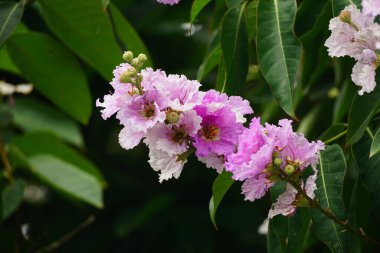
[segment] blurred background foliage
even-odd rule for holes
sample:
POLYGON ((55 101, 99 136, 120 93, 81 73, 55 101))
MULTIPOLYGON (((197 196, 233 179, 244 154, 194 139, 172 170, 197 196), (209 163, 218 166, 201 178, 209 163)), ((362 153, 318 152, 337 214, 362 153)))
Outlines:
MULTIPOLYGON (((11 179, 4 165, 0 165, 3 173, 0 179, 2 198, 1 206, 0 245, 1 252, 227 252, 279 252, 267 246, 267 237, 257 232, 266 217, 271 204, 270 195, 253 203, 244 202, 239 183, 233 185, 221 203, 216 218, 219 230, 215 229, 210 219, 208 206, 216 173, 194 159, 189 161, 179 179, 159 183, 157 175, 149 166, 147 148, 142 145, 132 151, 123 150, 118 143, 118 133, 121 128, 115 118, 104 122, 94 101, 111 91, 112 69, 122 61, 121 54, 126 49, 149 55, 151 67, 162 69, 171 74, 185 74, 188 78, 202 80, 203 90, 214 88, 249 99, 256 115, 261 115, 263 122, 274 122, 288 115, 280 107, 259 69, 256 48, 256 17, 257 1, 196 1, 201 7, 199 15, 189 14, 194 1, 182 0, 180 4, 172 7, 161 5, 152 0, 114 0, 110 3, 105 0, 31 0, 19 2, 0 2, 0 22, 12 9, 11 22, 0 35, 0 80, 10 84, 33 83, 34 89, 29 95, 15 94, 1 96, 0 113, 0 135, 14 172, 11 179), (230 37, 234 34, 242 41, 236 51, 230 37), (237 19, 243 10, 245 20, 237 19), (223 62, 228 56, 232 57, 231 61, 223 62)), ((323 45, 328 35, 327 24, 333 15, 330 1, 298 0, 298 10, 294 28, 303 45, 301 69, 295 77, 297 85, 293 87, 293 100, 282 108, 299 121, 295 126, 309 138, 316 139, 332 125, 341 122, 322 136, 326 141, 347 128, 348 112, 357 90, 351 82, 349 73, 353 63, 346 59, 330 60, 323 45)), ((347 146, 348 169, 343 190, 343 196, 350 216, 370 234, 378 235, 379 220, 374 217, 366 188, 357 180, 358 169, 347 146)), ((308 221, 304 241, 297 252, 329 252, 328 247, 318 241, 308 221)), ((375 118, 370 126, 374 131, 378 123, 375 118)), ((344 146, 344 138, 337 141, 344 146)), ((363 248, 370 253, 369 245, 363 248)))

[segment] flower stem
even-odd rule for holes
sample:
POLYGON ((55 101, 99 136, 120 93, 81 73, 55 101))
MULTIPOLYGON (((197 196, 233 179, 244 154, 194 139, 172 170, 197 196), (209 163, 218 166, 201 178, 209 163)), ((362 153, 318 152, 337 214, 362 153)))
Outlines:
POLYGON ((335 141, 346 134, 347 132, 347 130, 346 130, 342 132, 326 141, 323 143, 327 144, 331 143, 335 141))
POLYGON ((13 181, 13 169, 9 161, 8 157, 7 152, 5 149, 5 147, 2 139, 0 135, 0 156, 6 172, 6 177, 11 184, 13 181))
POLYGON ((281 177, 282 179, 293 186, 297 191, 300 194, 306 199, 307 199, 309 203, 311 208, 313 208, 317 210, 333 221, 338 224, 346 230, 355 235, 363 239, 364 241, 369 242, 374 245, 380 248, 380 242, 377 241, 369 236, 367 236, 362 228, 358 229, 353 228, 349 223, 347 219, 347 221, 343 221, 341 220, 332 213, 331 210, 321 207, 319 201, 315 199, 310 198, 307 194, 305 190, 296 182, 289 178, 285 176, 286 177, 281 177))

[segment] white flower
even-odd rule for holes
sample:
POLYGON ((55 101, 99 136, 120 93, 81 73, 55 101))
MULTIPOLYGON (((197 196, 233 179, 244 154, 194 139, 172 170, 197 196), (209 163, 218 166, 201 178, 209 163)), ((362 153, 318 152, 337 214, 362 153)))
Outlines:
POLYGON ((352 80, 357 86, 361 87, 361 88, 357 94, 362 95, 366 92, 368 93, 373 91, 376 85, 375 78, 376 73, 375 70, 375 66, 372 64, 365 64, 358 62, 357 62, 353 68, 353 70, 351 76, 352 80))

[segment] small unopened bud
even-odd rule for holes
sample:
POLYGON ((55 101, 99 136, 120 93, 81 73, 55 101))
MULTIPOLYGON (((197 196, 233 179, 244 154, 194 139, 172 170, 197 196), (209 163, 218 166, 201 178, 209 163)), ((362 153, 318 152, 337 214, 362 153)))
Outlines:
POLYGON ((126 51, 125 53, 124 51, 123 58, 126 62, 131 63, 133 59, 133 53, 130 51, 126 51))
POLYGON ((280 167, 282 165, 283 161, 281 158, 277 157, 278 158, 275 158, 273 162, 276 167, 280 167))
POLYGON ((351 24, 351 14, 350 12, 346 10, 342 10, 339 16, 339 19, 343 22, 349 24, 351 24))
POLYGON ((130 83, 133 77, 134 78, 137 74, 137 70, 133 67, 128 68, 124 73, 121 74, 119 81, 120 79, 120 82, 125 83, 130 83))
POLYGON ((147 56, 144 54, 139 54, 138 57, 139 62, 143 64, 144 63, 147 61, 147 56))
POLYGON ((293 174, 295 171, 295 167, 292 165, 289 164, 285 166, 283 170, 285 174, 289 176, 293 175, 293 174))
POLYGON ((176 111, 171 111, 173 110, 166 112, 166 121, 170 124, 174 124, 178 122, 180 115, 180 113, 176 111))
POLYGON ((277 151, 273 152, 272 157, 274 159, 280 157, 280 156, 279 152, 275 152, 277 151))
POLYGON ((142 67, 141 66, 141 65, 138 59, 139 58, 135 58, 131 61, 131 65, 136 68, 142 67))
POLYGON ((274 165, 270 165, 266 167, 265 172, 270 173, 274 172, 275 170, 276 169, 272 166, 274 165))

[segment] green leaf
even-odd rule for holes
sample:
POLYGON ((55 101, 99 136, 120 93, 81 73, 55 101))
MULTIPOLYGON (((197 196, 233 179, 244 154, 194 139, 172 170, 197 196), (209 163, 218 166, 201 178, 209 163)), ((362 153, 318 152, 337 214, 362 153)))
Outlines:
POLYGON ((249 46, 245 13, 245 4, 232 8, 227 11, 222 21, 221 36, 221 44, 226 70, 226 76, 225 85, 222 90, 223 91, 229 93, 238 93, 245 82, 247 76, 249 63, 249 46))
POLYGON ((13 212, 17 210, 18 207, 21 203, 23 199, 25 187, 25 183, 23 180, 19 179, 6 186, 2 193, 2 220, 4 220, 8 218, 13 212))
POLYGON ((48 106, 36 100, 30 99, 21 98, 16 101, 15 105, 10 108, 14 116, 14 123, 23 130, 27 132, 42 130, 44 130, 52 133, 66 141, 77 146, 83 146, 83 138, 79 128, 77 124, 71 119, 59 111, 54 110, 51 106, 48 106))
POLYGON ((280 105, 286 113, 293 117, 295 116, 293 107, 292 96, 292 88, 294 85, 296 76, 300 62, 302 46, 300 42, 293 32, 293 27, 297 6, 295 0, 288 1, 270 0, 259 0, 257 12, 257 47, 258 59, 261 70, 264 77, 269 84, 273 93, 280 105))
POLYGON ((102 208, 103 206, 102 193, 101 186, 96 178, 80 169, 74 165, 60 159, 52 155, 46 154, 31 156, 28 160, 31 165, 33 172, 49 185, 60 192, 66 194, 71 197, 81 200, 98 208, 102 208))
POLYGON ((98 71, 105 79, 110 80, 112 77, 112 71, 122 60, 122 50, 119 48, 114 36, 111 24, 100 0, 83 0, 79 1, 75 0, 39 0, 45 21, 54 34, 68 47, 92 67, 98 71))
MULTIPOLYGON (((320 152, 320 163, 316 182, 317 188, 315 191, 315 195, 319 200, 321 207, 329 210, 341 220, 346 220, 347 216, 345 212, 345 207, 342 198, 343 181, 346 171, 346 164, 343 152, 338 145, 333 145, 331 146, 327 146, 324 150, 320 152)), ((311 209, 311 215, 313 222, 314 228, 318 238, 330 248, 331 252, 338 253, 347 252, 347 232, 344 232, 342 227, 331 220, 317 210, 311 209)))
POLYGON ((65 112, 81 123, 87 123, 91 114, 92 106, 91 96, 87 84, 86 77, 75 57, 65 48, 52 38, 46 35, 38 33, 24 33, 13 35, 7 42, 7 48, 12 59, 23 74, 36 88, 39 91, 65 112))
MULTIPOLYGON (((278 239, 279 244, 280 243, 282 251, 285 252, 286 250, 288 238, 288 218, 279 214, 271 219, 270 225, 278 239)), ((271 200, 272 198, 272 203, 276 202, 279 196, 285 191, 286 187, 286 182, 282 181, 278 182, 270 188, 271 200)), ((269 245, 267 245, 267 248, 269 248, 269 245)))
MULTIPOLYGON (((348 123, 347 142, 348 144, 352 144, 358 141, 363 135, 366 129, 372 118, 380 107, 380 85, 377 85, 374 91, 368 94, 365 94, 361 96, 357 94, 354 98, 349 115, 348 123)), ((380 73, 377 73, 376 78, 376 82, 379 83, 380 81, 380 73)))
POLYGON ((351 105, 357 91, 354 84, 353 83, 350 78, 347 78, 342 87, 339 93, 339 95, 334 105, 333 116, 333 123, 337 123, 342 121, 345 117, 351 105))
POLYGON ((237 6, 241 4, 243 1, 244 0, 225 0, 226 4, 228 8, 232 8, 237 6))
POLYGON ((0 2, 0 47, 4 42, 11 34, 15 29, 19 23, 21 19, 23 12, 23 0, 21 0, 21 1, 17 3, 12 1, 6 1, 0 2))
POLYGON ((325 142, 337 137, 337 136, 345 133, 347 126, 348 125, 343 123, 339 123, 333 125, 329 128, 323 133, 322 134, 319 138, 321 141, 325 142))
POLYGON ((4 47, 0 49, 0 70, 3 70, 12 73, 20 75, 20 71, 17 67, 13 62, 10 57, 8 52, 5 47, 4 47))
POLYGON ((245 9, 246 17, 246 18, 248 37, 249 43, 253 39, 255 38, 256 32, 257 10, 258 0, 253 0, 252 2, 247 5, 245 9))
POLYGON ((378 153, 369 158, 370 150, 372 139, 367 136, 359 141, 359 142, 352 146, 352 152, 357 166, 360 170, 361 180, 368 192, 371 200, 371 205, 374 210, 375 215, 380 219, 380 183, 379 185, 380 177, 380 172, 379 168, 380 164, 380 154, 378 153))
POLYGON ((334 16, 338 16, 343 9, 347 6, 352 4, 357 5, 358 3, 358 1, 350 0, 332 0, 332 8, 334 16))
POLYGON ((316 25, 319 23, 318 20, 322 14, 322 10, 323 10, 325 5, 328 4, 328 7, 331 13, 331 3, 329 3, 329 0, 321 0, 317 1, 311 0, 303 0, 298 9, 295 22, 295 31, 298 36, 301 36, 314 28, 316 28, 316 25))
POLYGON ((274 221, 270 219, 268 227, 267 242, 267 252, 270 253, 283 253, 283 252, 280 241, 278 237, 275 232, 274 225, 274 221))
POLYGON ((380 152, 380 128, 379 128, 376 133, 372 142, 370 150, 370 156, 368 157, 371 157, 380 152))
POLYGON ((294 216, 288 218, 288 236, 287 251, 285 252, 292 253, 302 253, 304 250, 304 246, 306 239, 308 233, 311 225, 311 220, 309 211, 305 208, 298 208, 294 216))
POLYGON ((207 54, 201 66, 199 67, 197 75, 197 79, 198 81, 202 81, 212 69, 214 69, 218 64, 222 55, 221 45, 218 45, 207 54))
POLYGON ((102 185, 106 184, 104 179, 101 173, 97 167, 89 160, 84 157, 74 149, 66 145, 62 142, 55 136, 47 132, 33 132, 26 134, 19 137, 15 137, 12 141, 13 144, 17 146, 22 154, 28 157, 40 154, 50 154, 54 156, 70 163, 74 165, 80 169, 94 176, 102 185))
POLYGON ((146 55, 148 59, 146 66, 152 66, 152 63, 150 55, 144 43, 138 34, 133 27, 114 4, 111 4, 109 10, 112 16, 114 22, 115 28, 115 32, 125 47, 125 49, 132 51, 136 55, 142 53, 146 55))
POLYGON ((211 220, 216 229, 217 227, 215 219, 215 215, 219 205, 223 198, 226 193, 233 183, 232 174, 228 172, 222 172, 222 173, 218 175, 213 184, 212 191, 213 194, 210 200, 209 205, 209 211, 211 220))
POLYGON ((198 15, 202 10, 211 0, 194 0, 193 5, 192 3, 190 18, 190 23, 193 23, 198 15))

